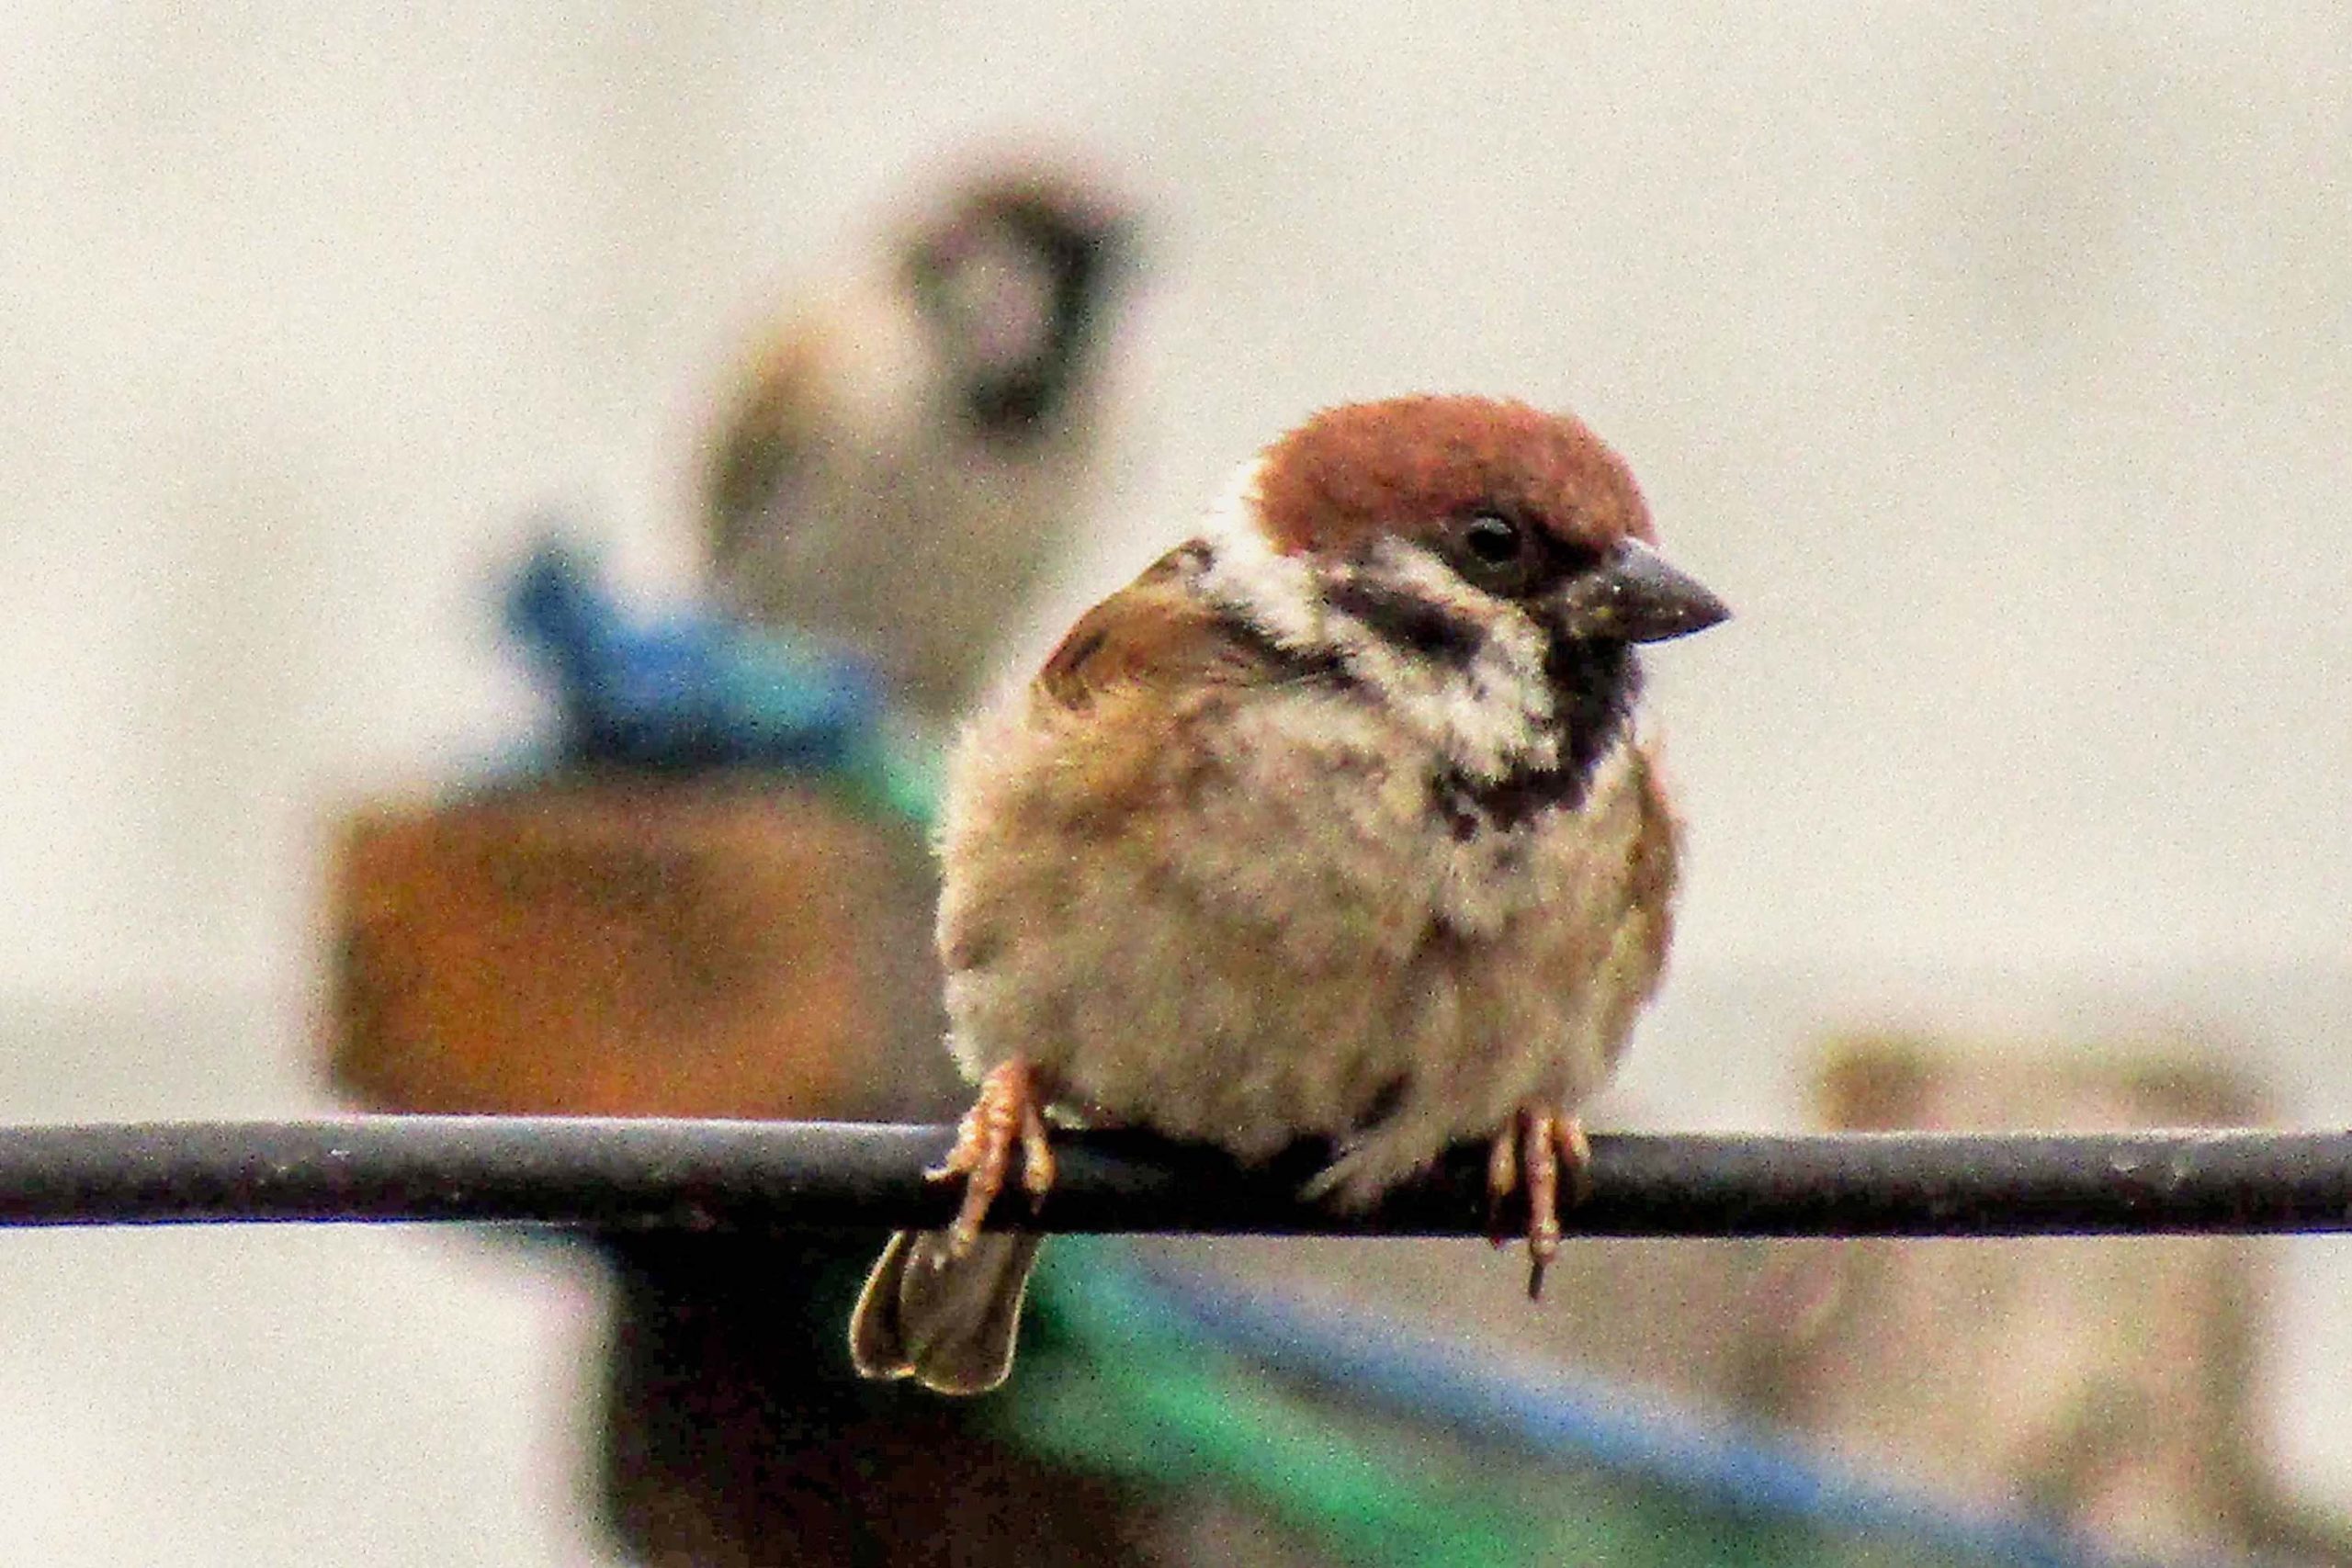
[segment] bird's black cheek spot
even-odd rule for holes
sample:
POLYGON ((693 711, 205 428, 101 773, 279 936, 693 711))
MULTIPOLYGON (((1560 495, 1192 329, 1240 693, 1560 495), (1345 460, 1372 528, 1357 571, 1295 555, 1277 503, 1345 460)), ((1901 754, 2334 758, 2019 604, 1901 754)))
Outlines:
POLYGON ((1476 796, 1475 785, 1458 771, 1449 768, 1441 770, 1430 781, 1430 807, 1456 843, 1468 843, 1491 825, 1476 796))
POLYGON ((1286 683, 1324 687, 1336 691, 1355 690, 1356 681, 1336 650, 1292 649, 1243 615, 1227 612, 1218 616, 1219 630, 1238 646, 1247 649, 1265 661, 1277 681, 1286 683))
POLYGON ((1484 629, 1447 608, 1397 588, 1357 577, 1334 583, 1327 592, 1331 607, 1357 621, 1375 636, 1406 651, 1457 670, 1471 667, 1485 646, 1484 629))

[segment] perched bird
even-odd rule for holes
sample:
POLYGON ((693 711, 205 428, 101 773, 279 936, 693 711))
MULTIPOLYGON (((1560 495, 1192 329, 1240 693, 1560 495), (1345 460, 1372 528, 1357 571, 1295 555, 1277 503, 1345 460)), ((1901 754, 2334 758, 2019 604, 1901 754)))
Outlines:
POLYGON ((879 265, 840 279, 757 349, 709 446, 703 502, 711 571, 721 603, 753 620, 848 642, 882 664, 899 699, 935 721, 959 716, 974 694, 1008 609, 1025 594, 1083 513, 1103 422, 1102 362, 1132 226, 1125 209, 1089 184, 1025 168, 970 183, 886 251, 879 265))
POLYGON ((895 1236, 869 1278, 850 1327, 858 1369, 958 1393, 992 1388, 1007 1375, 1035 1236, 980 1228, 1014 1167, 1034 1201, 1052 1186, 1048 1108, 1221 1145, 1247 1161, 1313 1134, 1339 1140, 1342 1153, 1308 1190, 1363 1204, 1461 1139, 1491 1139, 1491 1196, 1525 1192, 1532 1292, 1559 1244, 1558 1200, 1589 1155, 1576 1112, 1609 1075, 1666 956, 1677 874, 1678 824, 1634 714, 1642 682, 1634 646, 1703 629, 1729 612, 1659 554, 1645 503, 1625 465, 1577 420, 1487 398, 1430 396, 1340 407, 1317 416, 1250 464, 1203 531, 1082 617, 1026 688, 969 725, 952 764, 941 838, 944 889, 938 927, 954 1053, 981 1089, 940 1176, 966 1184, 952 1229, 895 1236))

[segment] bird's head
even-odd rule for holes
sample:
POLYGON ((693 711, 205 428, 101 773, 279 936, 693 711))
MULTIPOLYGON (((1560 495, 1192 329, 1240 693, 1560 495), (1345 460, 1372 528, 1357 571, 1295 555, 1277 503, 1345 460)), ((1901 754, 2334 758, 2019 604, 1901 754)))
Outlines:
POLYGON ((973 427, 988 438, 1019 443, 1057 429, 1102 344, 1107 309, 1132 257, 1132 213, 1095 181, 1025 167, 987 175, 962 187, 944 209, 913 233, 905 254, 908 281, 973 427))
POLYGON ((1714 626, 1729 614, 1719 599, 1660 556, 1650 515, 1629 468, 1578 420, 1509 401, 1472 397, 1425 396, 1345 406, 1324 412, 1269 448, 1257 473, 1256 522, 1272 550, 1378 577, 1384 558, 1412 564, 1414 576, 1443 587, 1445 602, 1480 622, 1526 618, 1576 639, 1630 642, 1659 641, 1714 626))
POLYGON ((1218 525, 1217 591, 1241 604, 1279 641, 1332 656, 1447 740, 1471 773, 1496 776, 1525 765, 1549 766, 1555 750, 1605 747, 1621 727, 1638 688, 1631 645, 1681 637, 1721 622, 1730 612, 1713 592, 1663 558, 1645 502, 1626 465, 1578 420, 1506 400, 1464 396, 1418 396, 1332 408, 1273 444, 1250 467, 1218 525))

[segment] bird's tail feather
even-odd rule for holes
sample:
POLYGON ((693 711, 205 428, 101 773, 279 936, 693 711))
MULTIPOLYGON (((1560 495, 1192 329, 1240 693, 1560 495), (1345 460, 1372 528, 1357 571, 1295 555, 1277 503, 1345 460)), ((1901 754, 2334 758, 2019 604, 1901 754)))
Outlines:
POLYGON ((853 1363, 860 1375, 878 1379, 910 1378, 937 1393, 965 1396, 987 1392, 1003 1383, 1012 1367, 1023 1301, 1042 1238, 1035 1234, 984 1232, 959 1257, 945 1232, 895 1233, 866 1280, 852 1316, 849 1339, 853 1363))

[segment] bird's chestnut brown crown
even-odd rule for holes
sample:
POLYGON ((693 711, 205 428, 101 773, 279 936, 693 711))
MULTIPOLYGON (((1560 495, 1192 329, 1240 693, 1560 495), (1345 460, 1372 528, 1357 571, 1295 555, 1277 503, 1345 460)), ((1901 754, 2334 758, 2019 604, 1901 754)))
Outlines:
POLYGON ((1597 553, 1627 536, 1655 544, 1654 530, 1639 491, 1626 465, 1579 421, 1513 401, 1469 396, 1429 395, 1341 406, 1318 414, 1270 448, 1259 479, 1260 516, 1276 550, 1346 556, 1383 534, 1436 542, 1446 527, 1486 513, 1539 531, 1564 547, 1597 553))
POLYGON ((1635 641, 1657 640, 1713 626, 1729 614, 1718 599, 1657 555, 1655 529, 1637 485, 1623 461, 1577 419, 1510 400, 1471 396, 1423 395, 1338 407, 1320 413, 1269 448, 1256 476, 1258 525, 1277 554, 1361 559, 1384 539, 1398 539, 1428 548, 1473 587, 1503 599, 1542 601, 1554 607, 1573 635, 1635 641))

